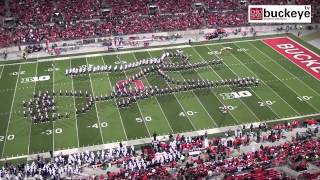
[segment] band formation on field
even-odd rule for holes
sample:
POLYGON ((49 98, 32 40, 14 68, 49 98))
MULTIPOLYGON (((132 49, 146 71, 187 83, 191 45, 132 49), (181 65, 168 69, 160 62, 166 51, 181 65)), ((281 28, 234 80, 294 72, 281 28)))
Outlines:
MULTIPOLYGON (((56 107, 55 96, 86 98, 86 104, 84 104, 82 108, 76 110, 76 114, 85 113, 93 108, 96 102, 103 101, 115 100, 117 104, 118 108, 127 108, 133 103, 135 103, 139 100, 145 99, 154 96, 158 96, 178 92, 189 91, 197 89, 207 89, 221 86, 242 87, 249 87, 258 86, 260 80, 254 77, 247 77, 231 79, 215 80, 217 81, 194 79, 187 79, 183 81, 177 80, 169 76, 166 72, 183 71, 210 66, 214 67, 223 66, 223 59, 219 59, 196 63, 189 63, 189 56, 184 54, 181 49, 177 49, 175 53, 164 52, 159 58, 149 58, 140 60, 133 63, 118 66, 106 65, 87 66, 73 67, 65 70, 66 77, 77 78, 86 74, 120 72, 138 68, 143 68, 141 71, 126 79, 120 81, 115 84, 112 89, 112 93, 109 95, 94 96, 86 91, 78 90, 73 90, 62 92, 61 90, 57 92, 52 91, 40 92, 34 92, 32 99, 23 101, 24 110, 23 113, 24 117, 30 117, 33 123, 47 122, 70 117, 70 112, 59 112, 56 107), (165 88, 160 88, 157 86, 144 86, 144 85, 140 78, 151 73, 156 73, 160 76, 162 80, 172 85, 165 88), (177 63, 172 62, 170 58, 178 59, 177 63)), ((232 48, 228 47, 226 48, 222 48, 219 53, 232 50, 232 48)), ((228 112, 228 108, 223 108, 222 110, 223 114, 228 112)))

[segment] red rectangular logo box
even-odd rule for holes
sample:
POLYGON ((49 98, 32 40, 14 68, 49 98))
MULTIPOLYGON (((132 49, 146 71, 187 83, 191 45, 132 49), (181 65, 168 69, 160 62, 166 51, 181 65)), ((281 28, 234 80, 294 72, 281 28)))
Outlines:
POLYGON ((263 20, 263 8, 250 8, 250 20, 263 20))

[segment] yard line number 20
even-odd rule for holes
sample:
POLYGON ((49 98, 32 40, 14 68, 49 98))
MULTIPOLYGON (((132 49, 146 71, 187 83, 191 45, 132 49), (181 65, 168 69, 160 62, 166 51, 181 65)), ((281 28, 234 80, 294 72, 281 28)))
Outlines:
POLYGON ((9 135, 5 138, 5 136, 0 136, 0 142, 2 142, 6 140, 4 139, 10 140, 8 141, 14 140, 15 136, 16 135, 11 134, 9 135))

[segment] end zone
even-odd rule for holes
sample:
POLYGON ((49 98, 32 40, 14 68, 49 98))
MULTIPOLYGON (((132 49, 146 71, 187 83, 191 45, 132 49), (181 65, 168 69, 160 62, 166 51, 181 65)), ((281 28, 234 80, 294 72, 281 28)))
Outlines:
POLYGON ((320 56, 298 43, 287 37, 278 37, 280 38, 264 39, 262 40, 264 43, 285 57, 292 62, 317 79, 320 80, 320 56))

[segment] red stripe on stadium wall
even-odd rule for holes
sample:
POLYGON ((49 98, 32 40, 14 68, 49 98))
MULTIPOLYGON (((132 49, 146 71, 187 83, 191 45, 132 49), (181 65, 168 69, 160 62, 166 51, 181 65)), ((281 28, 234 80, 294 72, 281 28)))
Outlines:
POLYGON ((303 46, 292 40, 286 37, 278 37, 280 38, 264 39, 263 42, 284 56, 289 60, 294 63, 298 66, 303 69, 307 72, 312 75, 319 80, 320 80, 320 56, 309 50, 303 46))

